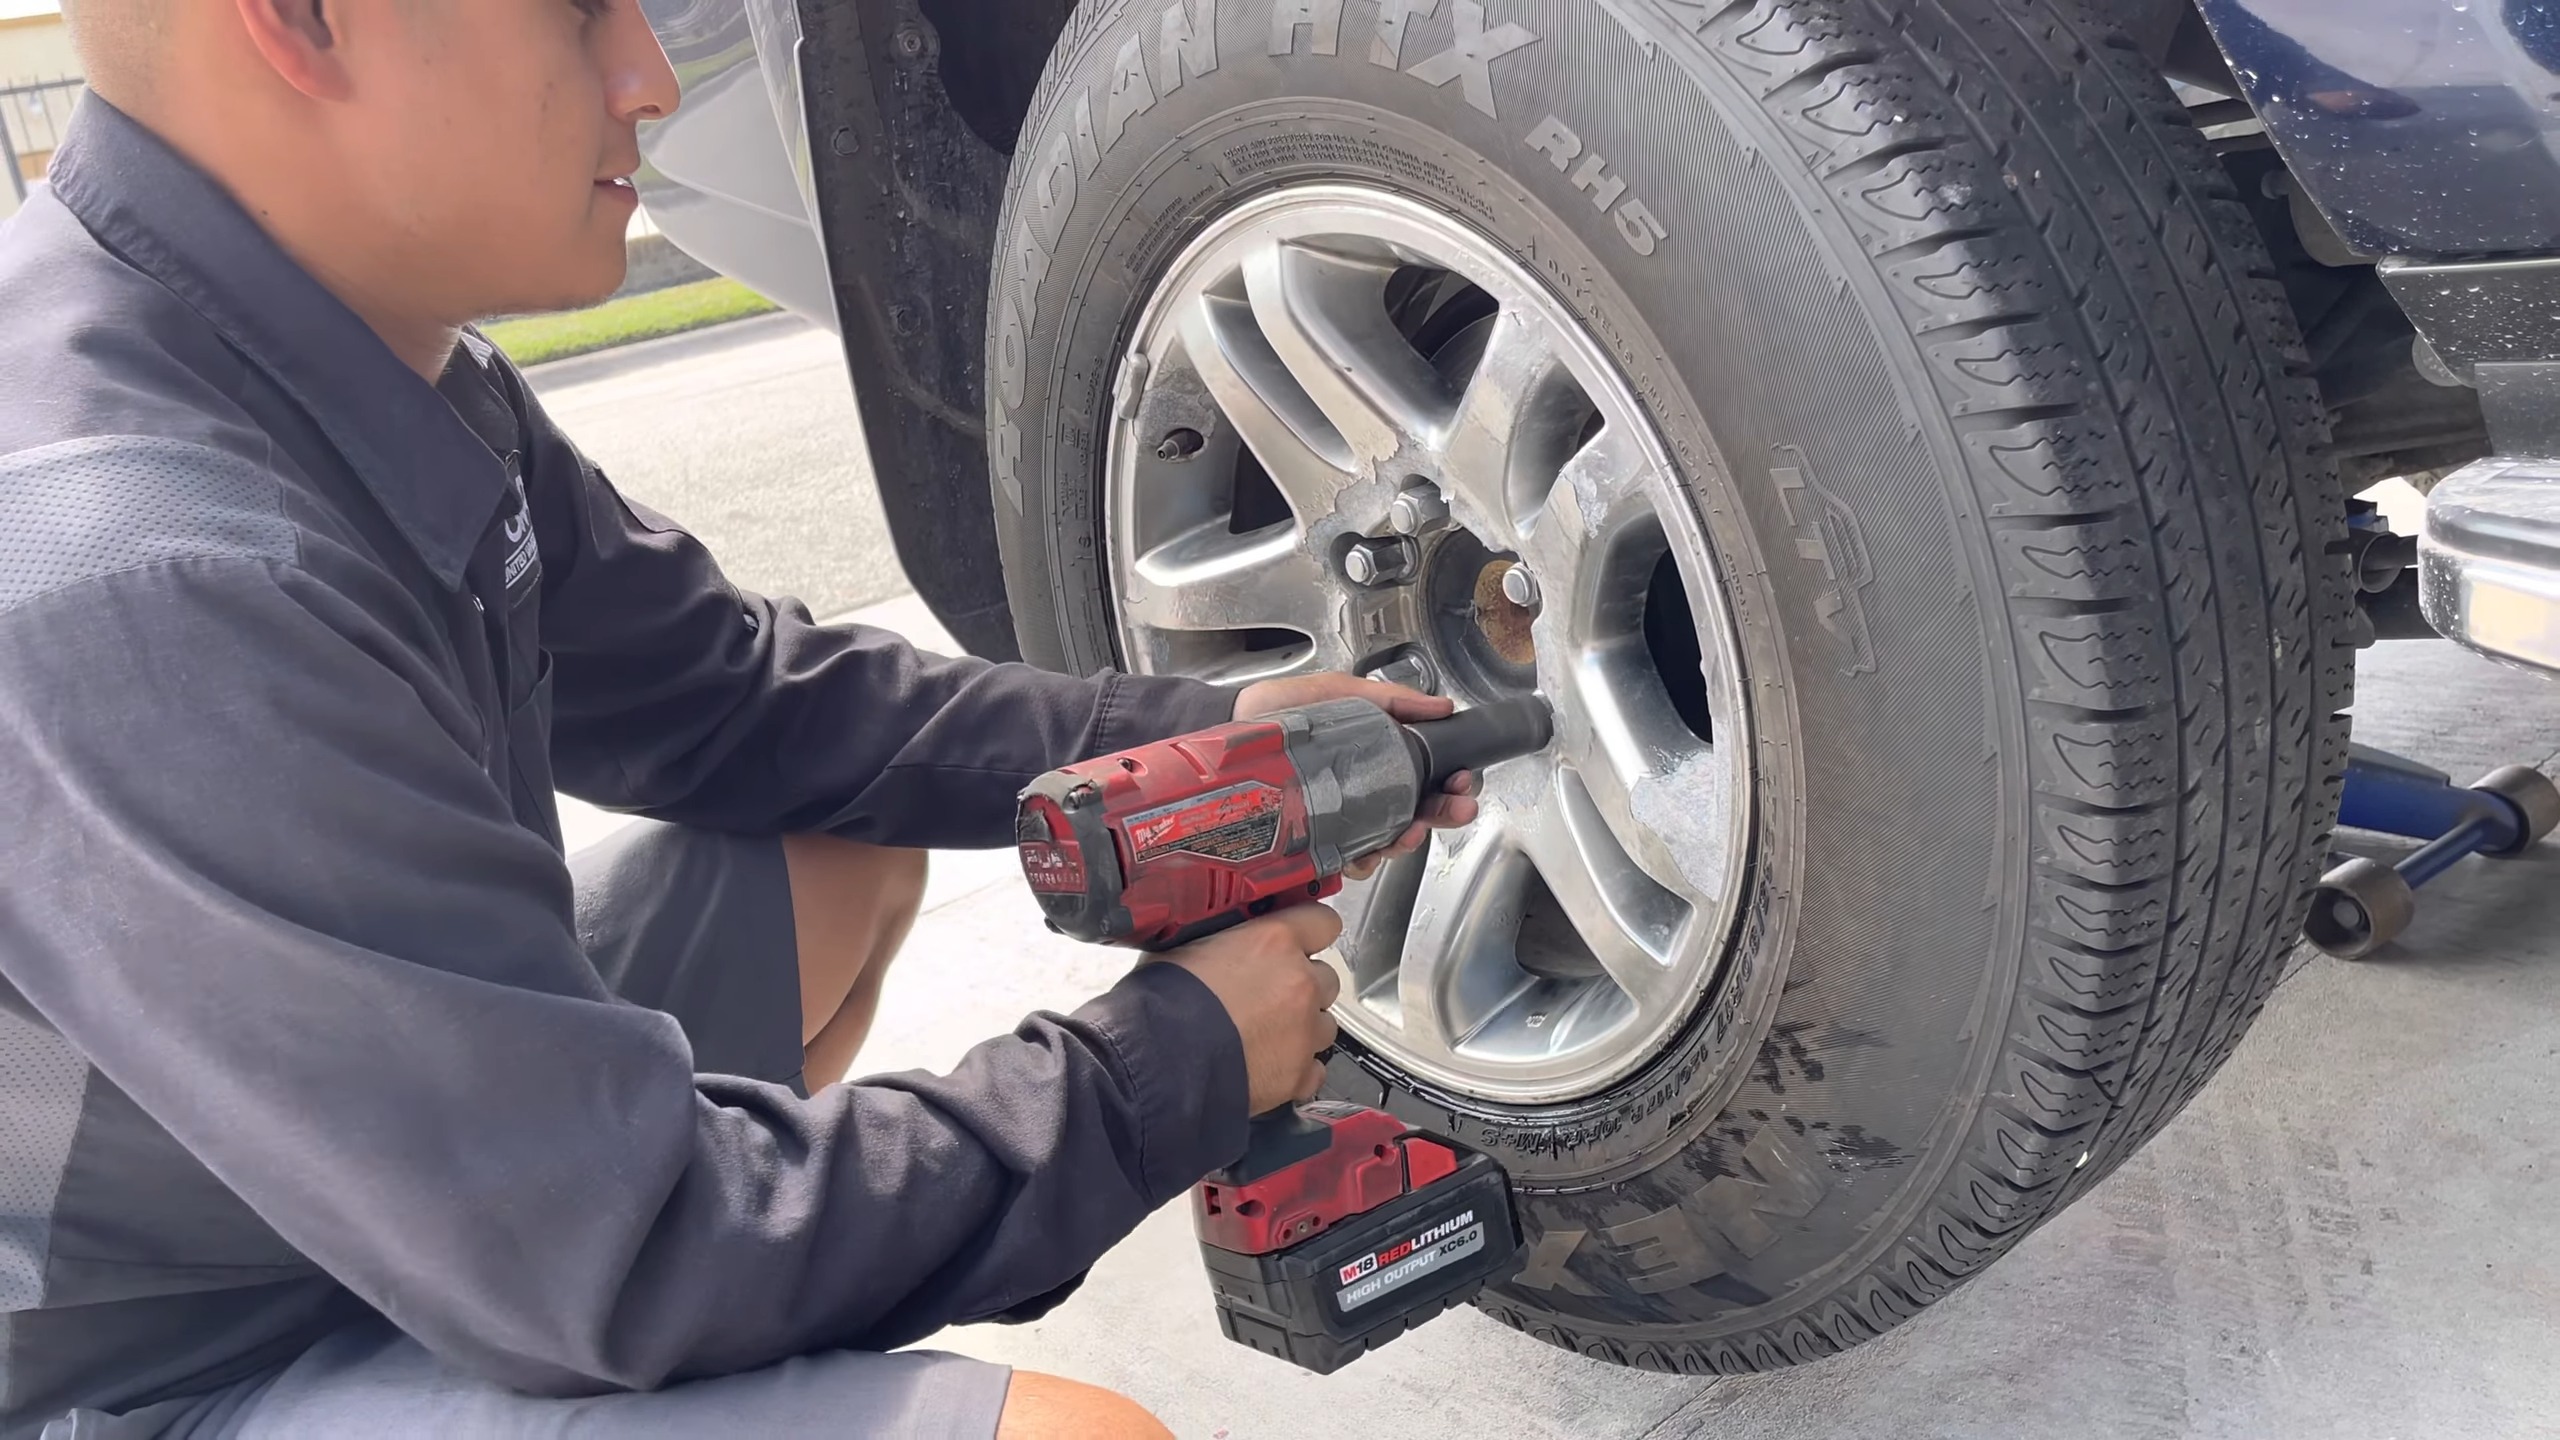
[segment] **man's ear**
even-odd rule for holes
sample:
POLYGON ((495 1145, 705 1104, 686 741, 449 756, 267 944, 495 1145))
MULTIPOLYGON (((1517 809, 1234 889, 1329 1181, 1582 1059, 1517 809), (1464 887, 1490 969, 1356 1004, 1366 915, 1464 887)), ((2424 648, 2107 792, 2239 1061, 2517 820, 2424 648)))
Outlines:
POLYGON ((233 0, 249 38, 282 80, 314 100, 343 100, 353 89, 330 23, 338 0, 233 0))

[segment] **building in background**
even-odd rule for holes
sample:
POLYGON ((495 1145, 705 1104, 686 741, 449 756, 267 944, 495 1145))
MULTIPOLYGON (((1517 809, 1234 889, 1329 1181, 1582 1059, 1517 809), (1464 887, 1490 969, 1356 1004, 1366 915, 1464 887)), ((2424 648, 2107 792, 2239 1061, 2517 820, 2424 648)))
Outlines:
POLYGON ((81 73, 55 0, 0 0, 0 218, 15 213, 30 184, 39 182, 81 91, 81 73))

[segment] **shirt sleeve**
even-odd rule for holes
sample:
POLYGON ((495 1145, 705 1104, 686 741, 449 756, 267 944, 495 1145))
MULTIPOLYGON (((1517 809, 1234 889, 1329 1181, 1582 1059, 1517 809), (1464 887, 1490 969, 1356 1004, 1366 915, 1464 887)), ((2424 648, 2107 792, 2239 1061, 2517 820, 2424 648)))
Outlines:
POLYGON ((517 374, 495 374, 523 418, 526 469, 544 552, 542 643, 554 662, 553 768, 561 789, 593 804, 732 831, 830 830, 847 838, 900 846, 983 847, 1010 845, 1016 795, 1029 780, 1056 766, 1233 719, 1234 692, 1186 678, 1109 674, 1077 679, 1024 665, 931 655, 876 627, 816 624, 803 606, 738 591, 695 537, 622 496, 546 417, 517 374))
POLYGON ((807 1099, 751 1081, 697 1077, 675 1020, 611 998, 577 946, 565 867, 521 827, 476 761, 476 719, 427 661, 348 598, 286 563, 183 561, 82 582, 0 614, 0 838, 11 879, 0 899, 0 970, 37 1011, 300 1252, 443 1357, 515 1388, 567 1394, 735 1371, 820 1347, 889 1347, 1056 1291, 1153 1209, 1243 1149, 1247 1090, 1240 1041, 1213 996, 1185 971, 1149 964, 1070 1016, 1041 1015, 971 1051, 954 1071, 832 1086, 807 1099))

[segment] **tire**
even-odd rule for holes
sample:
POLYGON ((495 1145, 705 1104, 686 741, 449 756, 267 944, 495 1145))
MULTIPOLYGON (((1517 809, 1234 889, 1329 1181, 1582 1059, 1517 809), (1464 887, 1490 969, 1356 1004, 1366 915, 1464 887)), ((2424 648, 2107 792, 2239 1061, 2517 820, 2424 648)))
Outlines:
POLYGON ((1493 1152, 1513 1174, 1528 1242, 1524 1270, 1478 1303, 1547 1342, 1644 1368, 1734 1374, 1814 1359, 1871 1337, 1944 1294, 2112 1171, 2206 1083, 2259 1012, 2299 931, 2339 802, 2354 651, 2342 505, 2296 329, 2245 208, 2159 77, 2097 19, 2065 0, 1485 0, 1418 8, 1391 46, 1370 0, 1142 0, 1081 8, 1051 59, 1018 149, 990 311, 990 452, 1008 585, 1025 655, 1073 671, 1120 663, 1103 489, 1120 360, 1157 280, 1190 238, 1251 197, 1316 179, 1386 190, 1459 218, 1534 272, 1605 350, 1660 431, 1712 548, 1750 710, 1748 871, 1718 972, 1685 1025, 1624 1078, 1565 1102, 1501 1104, 1420 1080, 1373 1047, 1343 1046, 1329 1088, 1493 1152), (1552 123, 1576 137, 1572 171, 1533 140, 1552 123), (1484 65, 1422 63, 1471 42, 1484 65), (1175 40, 1211 32, 1215 64, 1175 40))

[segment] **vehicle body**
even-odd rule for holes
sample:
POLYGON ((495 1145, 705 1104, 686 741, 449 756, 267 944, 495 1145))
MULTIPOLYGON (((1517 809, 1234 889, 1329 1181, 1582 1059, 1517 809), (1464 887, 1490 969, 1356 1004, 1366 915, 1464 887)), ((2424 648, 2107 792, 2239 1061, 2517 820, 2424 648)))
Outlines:
POLYGON ((2560 667, 2560 4, 2515 0, 1914 0, 1915 17, 1849 0, 933 0, 649 0, 687 105, 643 137, 645 202, 676 243, 841 335, 892 530, 918 592, 975 653, 1238 677, 1306 663, 1384 668, 1468 695, 1568 690, 1554 772, 1496 780, 1488 831, 1350 899, 1342 1091, 1456 1125, 1514 1167, 1533 1247, 1528 1273, 1486 1307, 1536 1335, 1623 1363, 1744 1371, 1829 1353, 1923 1306, 2107 1172, 2205 1081, 2262 1003, 2336 811, 2353 647, 2440 632, 2508 660, 2560 667), (2432 489, 2428 534, 2412 549, 2342 497, 2393 475, 2432 489), (1211 125, 1211 91, 1246 148, 1171 131, 1153 171, 1114 170, 1124 127, 1211 125), (1345 180, 1259 110, 1301 97, 1345 180), (1935 1047, 1966 1058, 1894 1092, 1876 1058, 1935 1047), (1502 929, 1508 990, 1466 997, 1486 926, 1502 929), (1835 297, 1891 332, 1881 340, 1808 322, 1835 297), (1881 974, 1906 988, 1872 1024, 1850 1020, 1881 974), (1759 335, 1786 383, 1712 336, 1759 335), (1217 496, 1182 478, 1206 432, 1217 496), (1755 291, 1809 250, 1833 268, 1755 291), (1637 126, 1593 98, 1624 79, 1637 126), (1325 465, 1358 479, 1309 501, 1325 465), (1289 154, 1264 182, 1236 157, 1289 154), (2004 619, 2019 648, 1973 650, 2004 619), (1534 560, 1538 586, 1489 588, 1534 560))

